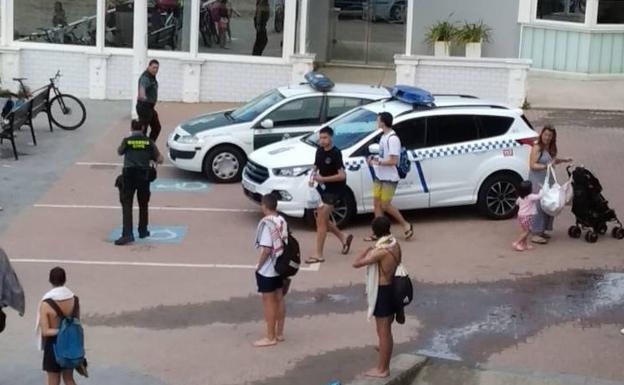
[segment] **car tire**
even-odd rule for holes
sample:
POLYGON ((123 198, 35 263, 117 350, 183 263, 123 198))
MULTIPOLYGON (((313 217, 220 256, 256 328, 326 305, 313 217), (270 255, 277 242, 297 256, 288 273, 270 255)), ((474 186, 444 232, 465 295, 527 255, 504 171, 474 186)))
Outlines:
MULTIPOLYGON (((345 228, 350 223, 357 212, 357 208, 352 190, 348 189, 344 201, 335 207, 332 215, 332 219, 340 229, 345 228)), ((311 228, 316 228, 316 222, 314 210, 306 209, 304 216, 305 221, 311 228)))
POLYGON ((215 183, 233 183, 241 180, 246 158, 244 152, 237 147, 230 145, 223 145, 215 148, 208 152, 204 159, 203 168, 204 175, 211 181, 215 183))
POLYGON ((514 216, 517 211, 516 202, 518 195, 519 186, 521 182, 521 178, 515 174, 507 173, 498 173, 490 176, 483 183, 479 191, 477 207, 482 214, 491 219, 499 220, 508 219, 514 216))

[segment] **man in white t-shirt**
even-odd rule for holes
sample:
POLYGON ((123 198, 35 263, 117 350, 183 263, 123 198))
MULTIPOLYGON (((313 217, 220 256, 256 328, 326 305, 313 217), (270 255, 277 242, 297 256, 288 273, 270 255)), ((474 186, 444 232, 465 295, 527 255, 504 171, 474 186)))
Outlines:
POLYGON ((283 253, 284 243, 287 242, 288 234, 287 224, 284 218, 277 213, 277 198, 272 194, 268 194, 262 197, 262 211, 264 215, 258 226, 256 238, 256 246, 260 251, 257 269, 255 273, 258 290, 261 294, 266 324, 266 336, 254 343, 254 347, 264 347, 273 346, 284 340, 283 334, 285 319, 285 305, 284 298, 291 281, 282 277, 275 270, 276 259, 283 253))
MULTIPOLYGON (((379 142, 380 148, 379 156, 369 158, 369 164, 373 167, 375 174, 375 179, 373 185, 373 194, 375 218, 382 216, 386 213, 397 221, 403 228, 406 241, 414 235, 413 226, 405 220, 400 211, 391 204, 393 198, 400 179, 397 167, 400 158, 401 150, 401 143, 399 138, 392 129, 393 117, 389 112, 383 112, 378 115, 377 122, 379 128, 384 132, 379 142)), ((378 239, 374 234, 364 239, 368 241, 375 241, 378 239)))

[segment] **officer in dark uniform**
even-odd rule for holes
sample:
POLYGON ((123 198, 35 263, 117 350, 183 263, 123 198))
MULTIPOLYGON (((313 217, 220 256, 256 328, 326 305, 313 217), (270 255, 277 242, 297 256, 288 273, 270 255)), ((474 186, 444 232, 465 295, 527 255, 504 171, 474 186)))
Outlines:
POLYGON ((123 174, 119 176, 116 184, 120 192, 120 201, 122 206, 123 228, 121 237, 115 241, 115 245, 125 245, 134 241, 133 228, 132 209, 135 191, 136 191, 139 208, 139 216, 138 233, 140 238, 149 237, 148 224, 148 205, 150 197, 150 180, 155 177, 155 169, 151 169, 154 163, 162 164, 164 159, 152 139, 146 136, 142 129, 142 125, 137 121, 133 119, 131 133, 129 137, 124 138, 118 149, 118 154, 124 156, 123 174))

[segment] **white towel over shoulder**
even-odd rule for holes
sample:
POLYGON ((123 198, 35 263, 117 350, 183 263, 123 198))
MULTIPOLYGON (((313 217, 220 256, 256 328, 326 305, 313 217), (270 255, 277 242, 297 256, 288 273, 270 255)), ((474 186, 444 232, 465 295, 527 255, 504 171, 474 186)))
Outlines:
MULTIPOLYGON (((376 305, 379 285, 379 263, 375 263, 367 266, 366 273, 366 289, 368 309, 367 314, 367 319, 370 321, 373 317, 374 310, 376 305)), ((397 242, 393 236, 386 236, 378 240, 375 247, 377 249, 388 249, 395 246, 397 242)))
POLYGON ((63 286, 54 288, 47 292, 43 297, 37 309, 37 313, 35 329, 35 333, 37 340, 37 346, 40 351, 43 347, 42 341, 42 337, 40 325, 40 307, 41 303, 48 299, 51 299, 55 301, 62 301, 70 299, 75 296, 73 292, 69 289, 63 286))

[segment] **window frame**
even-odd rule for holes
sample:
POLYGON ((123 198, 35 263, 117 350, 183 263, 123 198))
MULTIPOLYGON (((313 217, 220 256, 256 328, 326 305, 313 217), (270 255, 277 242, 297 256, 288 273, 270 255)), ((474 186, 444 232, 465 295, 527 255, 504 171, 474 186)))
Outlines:
POLYGON ((418 116, 409 118, 393 124, 393 129, 401 141, 401 145, 408 150, 419 150, 425 148, 430 147, 428 143, 429 134, 428 119, 432 116, 418 116), (424 135, 423 142, 422 146, 418 147, 409 147, 405 145, 405 141, 401 137, 401 136, 397 130, 398 126, 402 124, 410 122, 416 120, 423 120, 424 124, 424 135))
POLYGON ((258 129, 265 129, 260 126, 261 122, 267 119, 271 119, 274 124, 272 128, 277 129, 295 126, 299 126, 303 127, 320 125, 323 124, 323 119, 324 107, 326 98, 325 95, 312 94, 310 95, 306 95, 297 98, 287 99, 269 111, 265 113, 265 115, 260 118, 255 128, 258 129), (302 101, 304 102, 311 99, 319 99, 320 101, 318 115, 318 120, 316 123, 302 124, 297 123, 293 124, 293 123, 285 125, 276 125, 275 120, 271 118, 271 114, 275 113, 282 108, 288 105, 293 103, 302 101))

